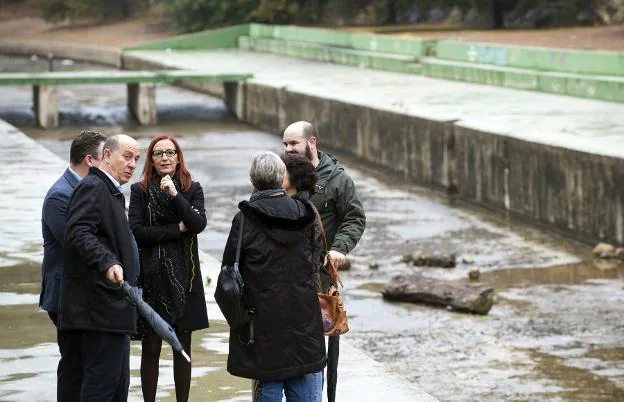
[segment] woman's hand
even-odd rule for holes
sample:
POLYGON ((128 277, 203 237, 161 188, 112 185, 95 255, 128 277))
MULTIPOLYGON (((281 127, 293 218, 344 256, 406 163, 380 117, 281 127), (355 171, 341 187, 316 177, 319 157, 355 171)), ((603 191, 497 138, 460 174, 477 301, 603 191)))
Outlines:
POLYGON ((175 197, 178 193, 172 180, 170 176, 166 175, 161 179, 160 186, 161 191, 165 192, 166 193, 172 197, 175 197))

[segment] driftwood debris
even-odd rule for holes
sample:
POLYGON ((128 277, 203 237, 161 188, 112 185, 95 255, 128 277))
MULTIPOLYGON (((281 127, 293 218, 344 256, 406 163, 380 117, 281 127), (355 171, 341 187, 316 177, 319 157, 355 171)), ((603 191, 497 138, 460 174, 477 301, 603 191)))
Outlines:
POLYGON ((396 301, 403 301, 447 307, 457 311, 483 315, 487 315, 493 304, 493 298, 494 292, 493 288, 482 285, 477 285, 453 281, 449 281, 432 278, 417 273, 396 276, 380 291, 385 299, 396 301))
POLYGON ((615 259, 624 260, 624 247, 616 247, 610 244, 606 243, 598 243, 593 250, 593 253, 595 257, 603 259, 615 259))
POLYGON ((422 253, 424 252, 417 251, 412 253, 404 255, 401 260, 401 262, 411 264, 415 266, 428 267, 435 267, 452 268, 456 266, 456 255, 453 253, 444 254, 442 253, 436 253, 429 255, 422 253))

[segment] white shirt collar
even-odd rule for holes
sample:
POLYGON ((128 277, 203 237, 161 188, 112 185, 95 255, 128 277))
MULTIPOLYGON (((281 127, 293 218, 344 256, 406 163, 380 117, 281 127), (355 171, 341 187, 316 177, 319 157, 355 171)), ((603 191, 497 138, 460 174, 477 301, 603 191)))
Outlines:
POLYGON ((71 164, 68 168, 69 171, 76 177, 78 181, 81 181, 82 179, 82 177, 71 168, 71 164))
POLYGON ((122 185, 107 172, 101 169, 108 177, 113 183, 118 190, 121 191, 122 191, 122 185))

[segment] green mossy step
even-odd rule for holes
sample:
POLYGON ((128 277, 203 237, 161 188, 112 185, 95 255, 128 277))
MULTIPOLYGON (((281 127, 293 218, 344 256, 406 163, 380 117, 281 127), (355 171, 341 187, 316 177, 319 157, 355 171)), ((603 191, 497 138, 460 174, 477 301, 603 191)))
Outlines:
POLYGON ((422 68, 422 74, 426 76, 517 89, 530 90, 579 97, 616 102, 624 102, 624 77, 586 75, 567 73, 539 71, 535 70, 495 66, 495 65, 459 62, 432 58, 423 58, 421 62, 422 68))
POLYGON ((309 42, 276 39, 265 37, 248 37, 244 36, 239 38, 239 45, 241 49, 272 53, 300 58, 334 63, 388 71, 407 73, 415 73, 420 71, 414 65, 417 61, 416 57, 407 55, 375 52, 338 47, 321 45, 309 42))

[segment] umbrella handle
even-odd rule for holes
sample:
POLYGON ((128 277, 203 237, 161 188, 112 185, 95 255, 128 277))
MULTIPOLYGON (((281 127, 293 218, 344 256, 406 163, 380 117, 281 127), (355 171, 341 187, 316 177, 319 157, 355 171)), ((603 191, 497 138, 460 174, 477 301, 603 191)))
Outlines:
POLYGON ((180 352, 180 353, 187 361, 189 364, 191 361, 191 360, 187 353, 183 350, 185 349, 181 349, 180 352))

